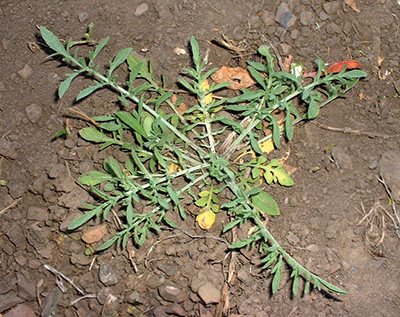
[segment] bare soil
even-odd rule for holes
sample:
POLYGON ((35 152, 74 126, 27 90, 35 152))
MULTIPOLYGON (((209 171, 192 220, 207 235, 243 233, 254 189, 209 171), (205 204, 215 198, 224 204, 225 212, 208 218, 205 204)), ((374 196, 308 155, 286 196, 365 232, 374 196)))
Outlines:
MULTIPOLYGON (((400 6, 396 0, 356 0, 359 13, 341 1, 304 0, 236 1, 153 0, 23 1, 2 0, 0 6, 1 35, 0 110, 0 139, 1 179, 7 182, 0 187, 0 314, 7 316, 49 316, 53 312, 60 316, 219 316, 306 316, 397 316, 399 312, 400 243, 391 219, 377 204, 393 215, 388 193, 378 180, 380 158, 387 150, 399 151, 400 87, 399 56, 400 6), (324 108, 316 120, 298 125, 290 145, 289 165, 297 168, 292 188, 270 187, 281 209, 281 215, 270 220, 269 227, 277 240, 307 268, 348 291, 349 295, 335 296, 315 291, 305 296, 291 297, 289 281, 284 283, 275 295, 271 296, 269 273, 260 269, 257 254, 248 250, 237 253, 233 261, 227 247, 232 235, 221 235, 224 217, 208 232, 198 229, 192 216, 180 225, 180 229, 151 236, 145 245, 129 254, 113 248, 97 254, 85 255, 87 247, 80 237, 89 227, 73 232, 65 231, 68 224, 79 211, 80 204, 93 198, 75 182, 81 174, 100 166, 104 158, 114 153, 112 149, 98 153, 98 147, 79 140, 77 131, 87 123, 67 110, 72 106, 90 116, 110 113, 118 108, 117 96, 105 89, 74 105, 74 98, 89 80, 83 79, 75 82, 62 101, 56 98, 57 87, 70 69, 53 60, 46 60, 48 54, 41 44, 37 26, 45 26, 62 39, 80 39, 93 21, 95 39, 112 37, 100 60, 104 64, 122 48, 129 47, 153 62, 156 70, 167 74, 169 87, 175 88, 178 75, 190 61, 190 55, 177 55, 173 50, 178 47, 188 51, 188 41, 193 34, 198 40, 203 52, 209 51, 209 60, 212 66, 245 66, 245 61, 252 58, 260 44, 273 44, 282 58, 291 55, 312 71, 317 55, 330 64, 351 58, 360 61, 368 76, 347 95, 324 108), (218 303, 205 304, 198 294, 198 287, 209 281, 220 293, 226 280, 229 265, 233 266, 236 278, 229 286, 226 307, 218 307, 218 303), (286 2, 296 21, 286 29, 274 20, 281 2, 286 2), (235 45, 246 49, 241 56, 213 43, 223 35, 235 45), (64 129, 67 117, 73 129, 70 137, 54 139, 55 132, 64 129), (46 269, 46 264, 72 280, 77 288, 46 269), (168 286, 176 287, 180 292, 173 301, 167 298, 168 286), (378 217, 372 222, 359 222, 370 209, 378 217), (99 279, 100 265, 116 283, 99 279), (92 296, 70 304, 84 294, 92 296), (384 242, 376 245, 384 233, 384 242)), ((103 242, 112 235, 116 225, 110 217, 103 242)), ((249 227, 243 227, 238 235, 245 235, 249 227)))

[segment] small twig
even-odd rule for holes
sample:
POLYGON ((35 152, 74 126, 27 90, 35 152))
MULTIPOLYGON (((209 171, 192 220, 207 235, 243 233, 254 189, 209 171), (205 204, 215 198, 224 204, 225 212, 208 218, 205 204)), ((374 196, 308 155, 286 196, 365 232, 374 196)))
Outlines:
POLYGON ((23 197, 19 198, 12 203, 11 204, 0 211, 0 216, 9 209, 15 206, 22 198, 23 197))
POLYGON ((384 179, 382 178, 377 177, 378 181, 384 185, 386 193, 387 193, 391 201, 392 205, 392 210, 395 217, 397 221, 397 224, 396 222, 390 214, 384 209, 386 213, 391 219, 394 225, 395 225, 395 229, 398 237, 400 238, 400 231, 399 233, 400 225, 400 220, 399 216, 397 212, 396 203, 384 179))
POLYGON ((363 135, 367 136, 371 138, 381 138, 386 139, 398 137, 400 136, 400 134, 393 135, 389 135, 373 132, 364 131, 360 130, 354 130, 348 127, 344 128, 337 128, 328 126, 320 123, 315 122, 311 122, 315 125, 323 129, 336 132, 340 132, 348 134, 359 135, 363 135))
POLYGON ((45 264, 44 267, 51 272, 56 275, 56 276, 61 278, 68 282, 71 285, 82 295, 85 295, 84 290, 83 292, 80 288, 75 285, 73 281, 63 274, 62 273, 58 271, 54 268, 47 264, 45 264))
POLYGON ((227 15, 223 12, 217 9, 213 6, 211 5, 209 1, 205 1, 214 11, 221 15, 225 16, 227 15))
POLYGON ((37 283, 36 288, 36 297, 38 304, 39 308, 42 309, 42 302, 40 296, 40 289, 43 283, 43 279, 42 279, 37 283))
POLYGON ((193 235, 190 233, 180 228, 175 228, 180 231, 186 235, 193 239, 208 239, 206 238, 217 240, 223 242, 227 245, 229 246, 230 245, 229 242, 222 238, 214 236, 200 235, 193 235))
POLYGON ((79 110, 77 109, 72 108, 68 108, 68 110, 79 115, 83 117, 94 125, 98 128, 100 128, 100 125, 95 121, 91 118, 79 110))
POLYGON ((73 306, 81 300, 89 298, 97 298, 97 294, 88 294, 71 301, 70 305, 73 306))

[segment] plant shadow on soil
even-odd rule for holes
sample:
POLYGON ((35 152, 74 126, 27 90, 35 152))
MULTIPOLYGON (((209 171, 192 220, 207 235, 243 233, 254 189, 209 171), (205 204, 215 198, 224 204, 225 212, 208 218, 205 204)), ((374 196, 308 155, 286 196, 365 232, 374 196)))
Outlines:
MULTIPOLYGON (((288 8, 297 19, 286 29, 274 20, 281 1, 234 1, 227 6, 225 1, 208 2, 160 0, 146 0, 147 7, 136 1, 115 1, 57 2, 45 0, 38 3, 3 1, 0 10, 3 27, 0 49, 3 59, 0 81, 0 153, 2 158, 0 179, 8 184, 0 187, 1 235, 0 313, 9 316, 41 314, 45 309, 49 314, 56 306, 58 316, 149 315, 211 316, 217 313, 218 303, 206 305, 199 295, 199 288, 209 281, 221 294, 230 261, 226 255, 228 235, 220 237, 221 230, 228 220, 221 213, 211 231, 203 232, 196 225, 193 217, 182 223, 176 214, 181 230, 163 232, 150 238, 134 255, 113 248, 99 254, 85 255, 86 247, 81 238, 83 231, 65 232, 69 221, 74 218, 81 203, 91 201, 89 194, 74 182, 81 174, 98 167, 113 149, 98 153, 98 147, 78 139, 77 131, 86 125, 81 118, 71 117, 68 110, 77 94, 89 81, 83 78, 72 86, 63 100, 54 101, 54 94, 68 69, 52 61, 42 63, 48 55, 35 45, 36 25, 44 25, 62 38, 80 38, 91 21, 95 24, 94 37, 98 40, 110 35, 111 40, 98 62, 103 66, 120 49, 129 47, 153 62, 156 70, 167 74, 169 87, 175 88, 180 71, 190 63, 189 55, 175 55, 175 47, 186 48, 192 34, 198 39, 203 52, 209 49, 209 61, 215 66, 244 66, 248 56, 235 57, 230 51, 209 43, 223 34, 237 45, 247 44, 249 57, 266 39, 275 45, 282 58, 290 54, 312 70, 316 54, 329 63, 350 59, 359 60, 369 75, 344 98, 336 100, 323 109, 316 120, 295 126, 294 139, 284 147, 290 148, 289 165, 297 168, 294 188, 269 187, 281 210, 281 216, 269 220, 268 228, 284 248, 309 269, 350 292, 336 300, 317 291, 303 297, 290 298, 290 282, 283 282, 279 291, 271 297, 268 272, 260 270, 256 251, 244 250, 235 255, 234 268, 236 281, 229 289, 229 309, 226 315, 259 316, 378 316, 396 316, 400 302, 398 290, 400 243, 389 220, 386 216, 385 240, 372 250, 365 240, 371 225, 365 222, 358 225, 363 216, 362 204, 368 213, 377 201, 390 212, 389 196, 378 180, 381 156, 389 151, 399 152, 399 137, 387 137, 399 134, 399 27, 400 7, 396 1, 357 1, 359 13, 339 1, 291 1, 288 8), (47 264, 71 279, 86 294, 97 294, 97 298, 83 299, 71 306, 68 304, 82 295, 65 280, 66 293, 57 292, 56 276, 43 267, 47 264), (73 128, 70 136, 50 142, 57 131, 64 129, 66 116, 73 128), (347 128, 376 134, 351 134, 347 128), (130 255, 137 266, 137 273, 132 266, 130 255), (386 70, 392 72, 386 78, 382 77, 386 70)), ((88 116, 110 113, 118 108, 116 96, 107 89, 75 105, 88 116)), ((249 224, 238 229, 238 237, 244 237, 250 228, 249 224)), ((104 241, 112 235, 113 223, 108 221, 104 241)), ((113 152, 119 162, 124 156, 113 152)), ((396 164, 393 160, 391 167, 395 172, 396 164)))

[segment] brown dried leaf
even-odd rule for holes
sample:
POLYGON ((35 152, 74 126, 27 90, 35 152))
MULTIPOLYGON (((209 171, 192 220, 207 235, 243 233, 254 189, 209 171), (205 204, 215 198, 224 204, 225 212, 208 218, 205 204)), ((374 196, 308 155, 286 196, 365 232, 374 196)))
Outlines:
POLYGON ((290 55, 284 59, 283 63, 282 67, 283 65, 283 70, 288 73, 290 73, 291 64, 293 60, 293 56, 291 55, 290 55))
POLYGON ((345 0, 345 3, 353 9, 354 11, 359 12, 361 11, 359 10, 355 1, 356 0, 345 0))
POLYGON ((236 67, 232 68, 232 67, 223 66, 216 72, 211 76, 214 82, 218 83, 225 82, 231 82, 232 84, 226 87, 233 90, 238 90, 244 88, 248 88, 256 83, 249 73, 249 71, 240 67, 236 67))
MULTIPOLYGON (((180 102, 182 103, 176 108, 179 114, 183 115, 186 112, 187 108, 186 104, 184 102, 180 102)), ((176 94, 173 94, 171 97, 172 104, 173 103, 176 107, 176 105, 178 98, 176 94)))

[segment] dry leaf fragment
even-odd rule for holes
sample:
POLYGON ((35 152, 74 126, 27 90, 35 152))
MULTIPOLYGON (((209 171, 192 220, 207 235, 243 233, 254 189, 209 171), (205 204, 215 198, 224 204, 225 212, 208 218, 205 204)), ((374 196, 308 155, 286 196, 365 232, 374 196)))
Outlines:
MULTIPOLYGON (((181 102, 176 108, 179 114, 182 115, 186 112, 187 108, 186 104, 183 102, 181 102)), ((171 97, 172 104, 173 103, 176 107, 178 99, 178 98, 176 94, 173 94, 171 97)))
POLYGON ((381 66, 381 65, 385 58, 378 55, 378 64, 380 68, 381 66))
POLYGON ((353 9, 354 11, 359 13, 360 11, 357 6, 355 0, 345 0, 345 3, 353 9))
POLYGON ((284 71, 288 73, 290 73, 292 61, 293 61, 293 57, 294 56, 290 55, 289 56, 285 58, 282 64, 283 68, 284 71))
MULTIPOLYGON (((203 91, 209 90, 210 86, 208 79, 206 79, 202 82, 201 87, 203 91)), ((213 96, 211 92, 204 97, 204 100, 205 104, 210 104, 212 102, 213 98, 213 96)))
POLYGON ((233 83, 229 86, 226 87, 233 90, 238 90, 244 88, 248 88, 256 83, 249 72, 249 71, 240 67, 233 67, 223 66, 216 72, 211 76, 214 82, 218 83, 225 82, 229 82, 233 83))
POLYGON ((177 47, 174 49, 174 53, 179 56, 179 55, 183 55, 187 54, 185 50, 185 49, 177 47))

